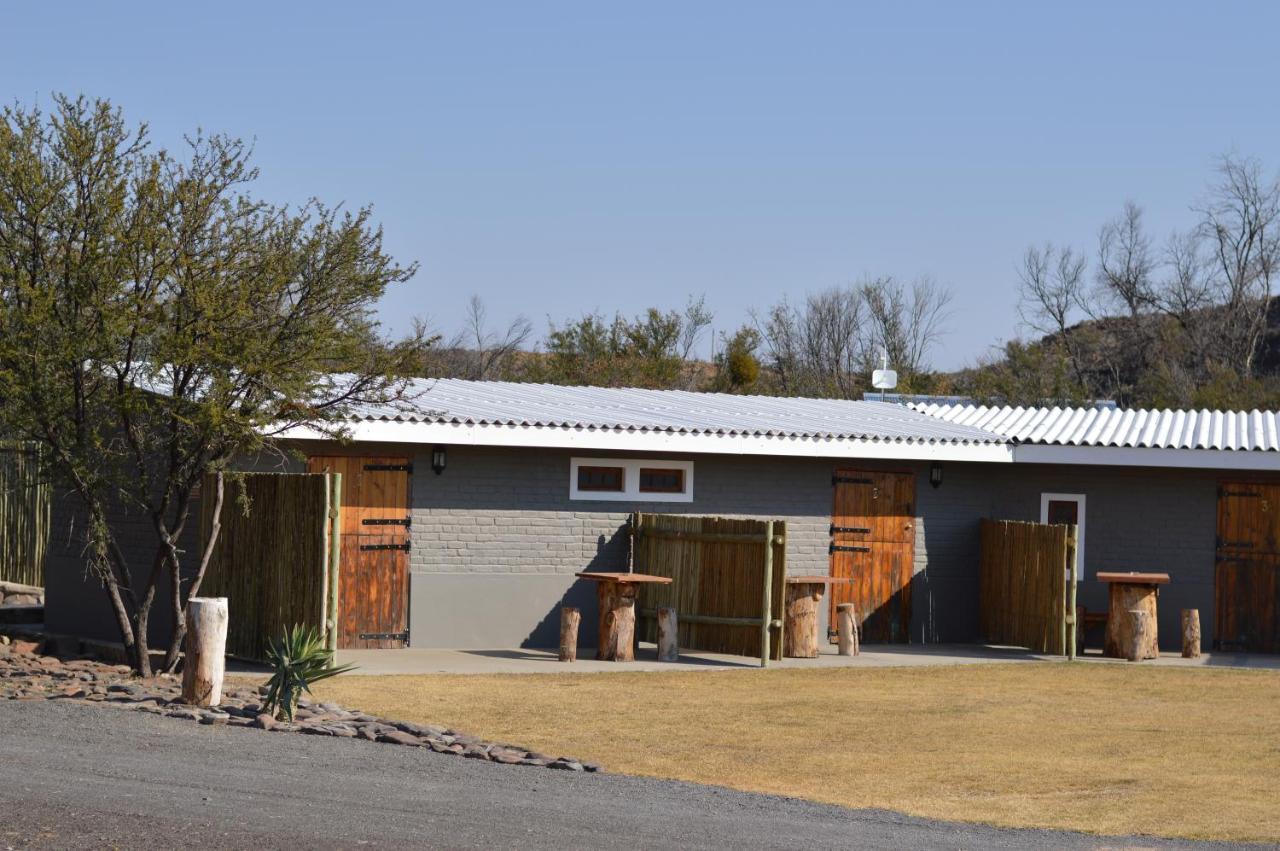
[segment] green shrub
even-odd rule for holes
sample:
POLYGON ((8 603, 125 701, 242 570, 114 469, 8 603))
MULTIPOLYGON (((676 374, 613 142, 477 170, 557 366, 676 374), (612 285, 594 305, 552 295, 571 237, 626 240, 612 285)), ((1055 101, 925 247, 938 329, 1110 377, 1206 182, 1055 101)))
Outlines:
POLYGON ((311 693, 310 686, 316 682, 356 668, 351 664, 337 666, 333 665, 333 653, 325 648, 319 632, 311 626, 296 625, 284 631, 279 642, 268 642, 267 658, 273 672, 267 684, 268 688, 262 711, 278 718, 281 713, 291 722, 302 692, 311 693))

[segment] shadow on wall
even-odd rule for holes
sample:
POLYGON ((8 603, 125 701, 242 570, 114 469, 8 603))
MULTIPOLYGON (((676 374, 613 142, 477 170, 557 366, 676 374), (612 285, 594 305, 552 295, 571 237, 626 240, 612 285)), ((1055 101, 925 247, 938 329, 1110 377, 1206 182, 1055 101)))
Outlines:
MULTIPOLYGON (((577 607, 581 613, 578 640, 580 647, 597 645, 599 610, 597 594, 597 583, 579 578, 565 593, 559 602, 543 616, 521 644, 521 648, 547 648, 559 646, 561 609, 566 606, 577 607)), ((595 555, 580 571, 620 572, 627 570, 630 551, 630 537, 628 524, 624 524, 608 536, 598 535, 595 555)))

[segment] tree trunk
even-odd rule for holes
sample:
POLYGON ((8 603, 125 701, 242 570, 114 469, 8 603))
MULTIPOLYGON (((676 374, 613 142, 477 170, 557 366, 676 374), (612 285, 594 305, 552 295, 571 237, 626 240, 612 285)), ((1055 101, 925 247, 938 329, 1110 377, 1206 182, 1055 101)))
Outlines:
POLYGON ((576 661, 577 655, 579 625, 581 616, 578 607, 561 607, 559 658, 560 662, 571 662, 576 661))
MULTIPOLYGON (((197 597, 204 578, 215 546, 219 538, 221 527, 220 519, 225 497, 225 474, 220 469, 215 475, 215 492, 209 534, 201 554, 201 559, 187 592, 187 598, 197 597)), ((185 606, 182 600, 180 577, 180 571, 175 563, 174 570, 174 609, 174 633, 165 659, 165 670, 169 673, 175 671, 179 660, 179 652, 184 643, 187 627, 185 615, 185 606)))
POLYGON ((228 604, 226 598, 192 598, 188 604, 188 630, 185 645, 185 661, 183 669, 182 696, 184 702, 195 706, 212 706, 220 704, 225 665, 225 650, 228 622, 228 604))
POLYGON ((657 657, 659 662, 677 662, 679 657, 678 640, 678 621, 676 609, 671 607, 662 607, 657 610, 657 628, 658 632, 657 651, 657 657))
POLYGON ((1182 622, 1182 657, 1187 658, 1199 658, 1201 654, 1201 633, 1199 613, 1198 609, 1183 609, 1181 614, 1182 622))
POLYGON ((633 584, 602 580, 599 584, 600 632, 597 659, 611 661, 634 661, 634 627, 636 588, 633 584))
POLYGON ((823 588, 822 584, 787 582, 786 587, 785 631, 784 646, 787 657, 798 658, 814 658, 819 655, 818 632, 818 604, 821 598, 823 588))
POLYGON ((838 653, 842 656, 858 656, 860 651, 856 622, 855 606, 851 603, 842 603, 837 606, 838 634, 838 653))
POLYGON ((1106 631, 1104 655, 1111 658, 1128 658, 1135 639, 1132 632, 1134 621, 1125 614, 1132 609, 1146 612, 1148 622, 1142 637, 1143 644, 1138 648, 1142 654, 1140 659, 1158 658, 1157 611, 1157 586, 1115 582, 1110 585, 1110 600, 1106 631))
POLYGON ((1126 610, 1121 616, 1128 624, 1128 628, 1124 634, 1125 643, 1123 647, 1125 657, 1130 661, 1140 661, 1146 658, 1151 658, 1146 655, 1146 648, 1149 643, 1154 624, 1149 612, 1141 608, 1126 610))

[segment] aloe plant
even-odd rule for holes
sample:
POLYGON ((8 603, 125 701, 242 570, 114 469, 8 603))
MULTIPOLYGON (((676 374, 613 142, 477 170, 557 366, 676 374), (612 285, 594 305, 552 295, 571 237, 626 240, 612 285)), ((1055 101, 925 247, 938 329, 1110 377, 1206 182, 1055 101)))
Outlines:
POLYGON ((312 683, 355 669, 356 665, 333 665, 333 652, 325 648, 320 634, 314 627, 295 625, 284 630, 279 642, 269 641, 266 655, 273 672, 268 682, 263 710, 277 719, 281 713, 289 721, 293 720, 298 701, 304 691, 310 695, 312 683))

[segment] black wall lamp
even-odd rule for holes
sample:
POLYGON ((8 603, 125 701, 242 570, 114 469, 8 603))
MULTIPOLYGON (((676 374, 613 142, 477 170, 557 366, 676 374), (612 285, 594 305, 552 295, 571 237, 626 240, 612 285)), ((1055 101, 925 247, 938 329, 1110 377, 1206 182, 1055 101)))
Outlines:
POLYGON ((431 468, 435 474, 440 475, 445 470, 447 459, 445 447, 437 446, 432 449, 431 464, 431 468))
POLYGON ((930 466, 929 481, 931 486, 936 489, 942 484, 943 478, 943 467, 941 462, 935 461, 930 466))

